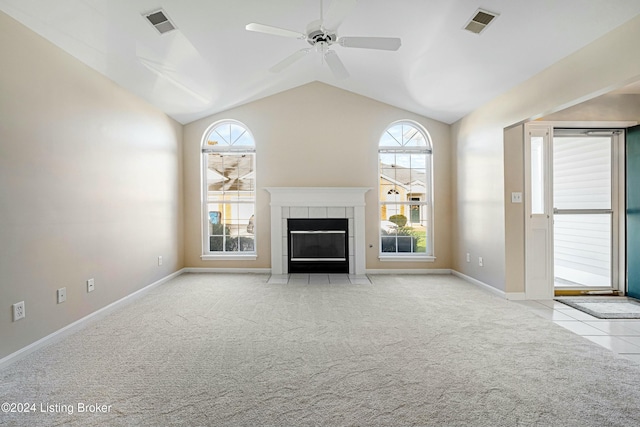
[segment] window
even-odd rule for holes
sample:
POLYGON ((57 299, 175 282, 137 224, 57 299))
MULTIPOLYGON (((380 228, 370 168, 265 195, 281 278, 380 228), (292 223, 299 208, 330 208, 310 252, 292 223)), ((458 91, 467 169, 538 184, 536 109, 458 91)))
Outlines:
POLYGON ((214 123, 205 133, 202 147, 203 177, 203 259, 209 257, 238 255, 255 257, 255 207, 256 195, 255 172, 255 145, 253 137, 247 128, 241 123, 230 120, 214 123))
POLYGON ((426 130, 416 123, 404 121, 394 123, 384 131, 379 143, 380 255, 381 259, 388 258, 397 259, 433 258, 432 225, 431 142, 426 130))
POLYGON ((531 186, 532 214, 546 214, 545 203, 545 164, 544 160, 545 156, 545 149, 544 138, 540 136, 531 136, 531 186))

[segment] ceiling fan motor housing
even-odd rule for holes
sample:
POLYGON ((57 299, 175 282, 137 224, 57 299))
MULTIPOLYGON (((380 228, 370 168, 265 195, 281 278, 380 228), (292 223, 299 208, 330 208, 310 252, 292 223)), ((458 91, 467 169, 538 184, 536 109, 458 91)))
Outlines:
POLYGON ((317 43, 326 43, 326 45, 330 45, 336 42, 338 37, 335 32, 330 30, 328 31, 321 27, 321 21, 317 21, 313 21, 307 28, 307 42, 313 46, 317 43))

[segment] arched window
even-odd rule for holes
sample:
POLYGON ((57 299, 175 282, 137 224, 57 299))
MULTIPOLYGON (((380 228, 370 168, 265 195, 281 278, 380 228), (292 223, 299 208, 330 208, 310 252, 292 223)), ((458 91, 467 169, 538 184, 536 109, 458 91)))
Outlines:
POLYGON ((391 124, 384 132, 379 142, 379 177, 380 227, 380 258, 433 257, 432 206, 431 158, 432 148, 430 139, 426 130, 416 123, 408 121, 400 121, 391 124))
POLYGON ((256 193, 255 170, 255 142, 250 132, 242 123, 231 120, 225 120, 213 124, 204 134, 202 148, 203 212, 203 257, 238 255, 255 256, 255 209, 256 193))

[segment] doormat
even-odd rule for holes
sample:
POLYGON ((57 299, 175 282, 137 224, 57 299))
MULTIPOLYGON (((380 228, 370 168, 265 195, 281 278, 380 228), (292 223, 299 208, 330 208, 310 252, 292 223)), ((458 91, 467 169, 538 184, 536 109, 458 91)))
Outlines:
POLYGON ((640 302, 631 298, 621 297, 562 297, 554 299, 557 301, 601 319, 640 319, 640 302))

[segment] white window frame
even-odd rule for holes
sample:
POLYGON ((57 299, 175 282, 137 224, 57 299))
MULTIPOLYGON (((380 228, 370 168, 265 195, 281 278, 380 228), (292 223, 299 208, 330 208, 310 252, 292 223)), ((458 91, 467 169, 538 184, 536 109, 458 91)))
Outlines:
POLYGON ((431 262, 435 261, 434 231, 433 162, 433 144, 429 132, 420 124, 411 120, 398 120, 387 126, 378 141, 378 240, 378 258, 382 261, 403 261, 410 262, 414 261, 431 262), (421 214, 426 214, 427 227, 426 248, 426 253, 404 252, 382 252, 382 229, 381 224, 383 219, 381 214, 383 205, 389 205, 389 202, 385 202, 380 199, 382 174, 380 158, 381 153, 416 154, 424 154, 425 160, 426 177, 429 182, 425 183, 426 196, 419 201, 409 199, 396 204, 405 206, 408 213, 407 220, 410 221, 410 212, 411 206, 420 206, 421 214), (387 131, 398 125, 408 125, 414 127, 423 135, 426 145, 421 147, 399 146, 388 146, 380 145, 383 138, 387 131))
POLYGON ((228 119, 224 119, 211 124, 205 131, 202 137, 201 146, 201 222, 202 260, 253 260, 257 259, 257 235, 258 235, 256 223, 257 190, 256 155, 255 139, 247 126, 243 123, 236 120, 228 119), (253 231, 254 247, 253 251, 242 251, 236 252, 214 251, 210 250, 209 230, 208 193, 207 171, 208 167, 208 155, 213 153, 226 153, 241 154, 245 153, 253 155, 254 193, 252 202, 240 202, 244 204, 252 204, 254 213, 253 222, 253 231), (224 125, 235 125, 243 128, 249 135, 254 144, 251 146, 234 146, 234 144, 221 146, 212 146, 208 145, 208 137, 213 130, 224 125))

